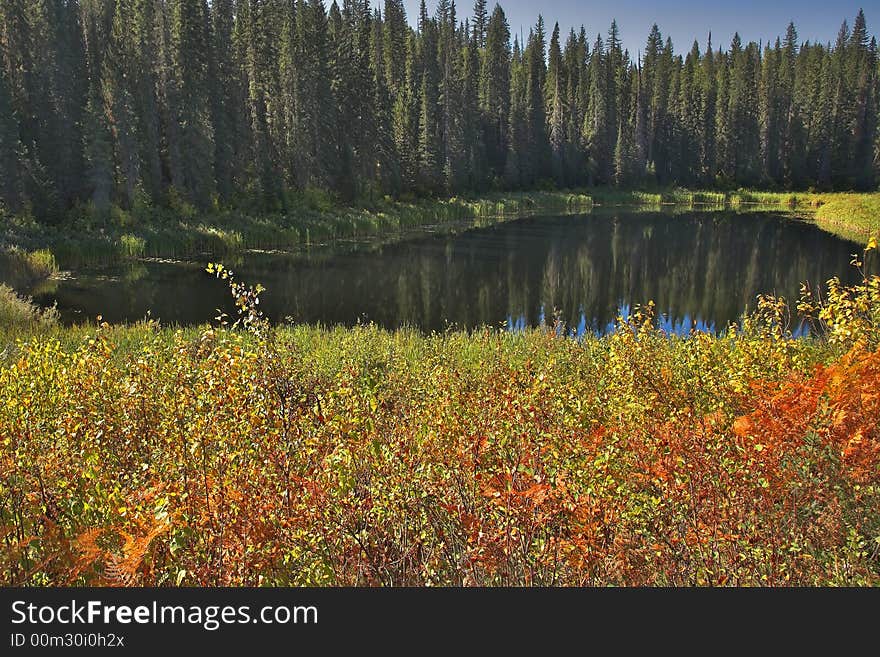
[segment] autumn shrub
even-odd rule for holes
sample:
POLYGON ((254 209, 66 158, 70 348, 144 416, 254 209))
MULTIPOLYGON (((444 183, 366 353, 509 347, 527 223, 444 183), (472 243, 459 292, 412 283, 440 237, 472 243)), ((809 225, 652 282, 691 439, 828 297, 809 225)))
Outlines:
MULTIPOLYGON (((756 312, 722 335, 668 336, 655 327, 652 304, 636 309, 611 335, 574 340, 549 329, 510 333, 490 329, 427 335, 410 330, 387 332, 372 326, 329 329, 295 325, 271 328, 260 321, 186 330, 147 325, 47 333, 17 343, 0 368, 0 572, 7 585, 880 585, 880 363, 875 278, 866 276, 860 285, 825 294, 812 310, 825 314, 826 331, 793 340, 791 312, 779 299, 763 298, 756 312)), ((228 276, 225 280, 247 318, 259 293, 228 276)))

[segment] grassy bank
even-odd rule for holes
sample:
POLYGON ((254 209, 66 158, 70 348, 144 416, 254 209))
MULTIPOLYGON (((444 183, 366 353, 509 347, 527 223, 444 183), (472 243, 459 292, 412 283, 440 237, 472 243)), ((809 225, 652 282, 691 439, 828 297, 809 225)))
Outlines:
POLYGON ((614 334, 577 341, 545 329, 513 334, 491 330, 424 335, 419 332, 285 326, 254 333, 204 327, 175 331, 148 322, 125 327, 42 327, 4 332, 0 371, 0 525, 3 529, 2 584, 249 585, 877 585, 880 576, 880 278, 852 288, 830 287, 820 308, 812 300, 802 306, 829 330, 822 339, 791 340, 785 328, 788 308, 766 298, 737 331, 678 340, 653 328, 649 308, 638 312, 614 334))
POLYGON ((795 211, 816 221, 817 225, 829 232, 858 243, 863 243, 872 236, 880 236, 880 193, 767 192, 750 190, 719 192, 676 189, 651 192, 608 189, 585 190, 596 206, 635 206, 661 209, 665 206, 698 207, 702 209, 728 209, 764 211, 769 210, 795 211))
POLYGON ((818 225, 828 231, 857 242, 863 242, 871 236, 880 237, 880 193, 872 194, 849 194, 827 195, 824 202, 817 210, 815 216, 818 225))
POLYGON ((198 214, 190 206, 173 210, 150 208, 127 212, 118 209, 100 221, 87 212, 73 214, 70 225, 64 228, 46 226, 32 221, 5 219, 0 240, 19 249, 49 249, 63 268, 75 268, 83 264, 105 263, 141 257, 184 258, 200 255, 218 256, 248 249, 282 249, 342 239, 389 235, 418 226, 484 219, 499 220, 543 212, 585 212, 591 208, 591 199, 579 193, 559 192, 491 194, 477 199, 454 198, 407 201, 380 200, 367 207, 341 206, 322 196, 300 197, 288 212, 260 215, 229 211, 198 214))
POLYGON ((792 211, 815 220, 820 227, 842 237, 863 243, 871 234, 880 234, 880 194, 758 192, 747 190, 721 192, 674 189, 654 191, 629 191, 610 188, 594 188, 570 191, 544 191, 491 194, 477 198, 425 199, 407 202, 382 199, 367 207, 343 207, 320 195, 307 195, 295 200, 289 212, 264 215, 227 211, 199 215, 190 206, 169 210, 146 208, 128 212, 117 209, 100 221, 87 212, 73 214, 69 227, 48 227, 31 221, 3 219, 0 242, 22 253, 41 251, 49 255, 63 269, 74 269, 85 264, 100 264, 145 257, 188 258, 196 256, 220 256, 249 249, 284 249, 341 239, 379 237, 385 239, 414 227, 476 220, 490 222, 540 213, 590 212, 594 206, 606 208, 621 207, 649 211, 681 211, 696 207, 702 211, 733 209, 740 211, 792 211))

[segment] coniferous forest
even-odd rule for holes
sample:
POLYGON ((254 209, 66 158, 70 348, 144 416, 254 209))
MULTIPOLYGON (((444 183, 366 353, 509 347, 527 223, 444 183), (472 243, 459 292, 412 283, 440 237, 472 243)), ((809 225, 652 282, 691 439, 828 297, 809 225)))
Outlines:
POLYGON ((440 0, 432 13, 423 1, 415 30, 410 26, 401 0, 386 0, 381 10, 362 0, 335 1, 327 8, 321 0, 3 0, 0 9, 0 198, 7 211, 61 223, 71 210, 187 203, 202 210, 220 206, 283 210, 293 192, 323 189, 345 202, 380 195, 426 195, 540 187, 678 185, 712 187, 758 186, 782 189, 874 189, 880 163, 878 133, 878 56, 863 13, 842 24, 835 43, 801 43, 794 23, 773 44, 743 43, 737 34, 730 44, 696 43, 680 53, 655 25, 639 55, 623 50, 617 26, 563 33, 540 16, 524 38, 512 34, 502 7, 478 0, 466 19, 450 0, 440 0))

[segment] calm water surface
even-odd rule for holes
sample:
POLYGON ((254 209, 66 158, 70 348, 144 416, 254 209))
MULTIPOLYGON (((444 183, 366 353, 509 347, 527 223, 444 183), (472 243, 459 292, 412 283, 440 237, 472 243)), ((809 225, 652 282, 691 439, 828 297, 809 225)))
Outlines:
MULTIPOLYGON (((423 235, 392 244, 337 245, 290 254, 246 253, 225 261, 242 281, 264 284, 263 309, 270 318, 331 325, 372 321, 384 327, 414 326, 426 331, 504 324, 512 328, 539 325, 558 316, 572 332, 607 331, 618 315, 636 304, 654 300, 666 329, 685 333, 693 327, 716 331, 739 318, 760 293, 775 293, 794 300, 802 280, 816 286, 836 274, 849 281, 856 280, 849 256, 859 248, 807 223, 775 215, 695 212, 682 214, 608 212, 576 216, 530 218, 452 233, 423 235)), ((51 281, 35 292, 35 300, 46 306, 56 302, 65 323, 93 320, 97 314, 112 322, 141 320, 148 312, 165 323, 194 324, 212 320, 218 307, 233 312, 224 284, 204 273, 205 262, 148 262, 74 271, 67 280, 51 281)))

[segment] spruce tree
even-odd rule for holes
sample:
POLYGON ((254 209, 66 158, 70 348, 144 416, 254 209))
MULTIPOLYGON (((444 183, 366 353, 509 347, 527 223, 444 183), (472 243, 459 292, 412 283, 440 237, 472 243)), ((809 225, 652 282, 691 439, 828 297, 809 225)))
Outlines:
POLYGON ((482 57, 479 90, 479 104, 483 119, 488 163, 492 177, 499 178, 504 174, 508 145, 509 118, 512 94, 510 32, 506 17, 500 5, 496 4, 488 23, 485 50, 482 57))
POLYGON ((386 82, 392 97, 396 97, 406 81, 406 67, 407 47, 409 28, 406 21, 406 15, 403 0, 385 0, 384 7, 383 38, 384 73, 386 82))
POLYGON ((420 8, 419 31, 421 39, 420 68, 418 143, 418 177, 421 188, 429 192, 438 192, 442 179, 442 161, 438 119, 439 79, 440 75, 438 59, 438 34, 436 22, 428 17, 424 0, 422 0, 420 8))
POLYGON ((488 162, 479 106, 480 59, 477 38, 470 38, 461 49, 461 62, 459 68, 461 72, 461 105, 459 114, 461 118, 460 137, 464 151, 463 174, 465 190, 482 190, 486 185, 488 173, 488 162))
POLYGON ((760 80, 759 107, 760 146, 763 182, 773 185, 779 184, 782 178, 780 154, 781 150, 781 139, 784 128, 781 122, 780 109, 782 102, 778 88, 778 73, 781 63, 781 46, 777 39, 776 47, 772 49, 767 45, 764 51, 760 80))
POLYGON ((418 158, 417 147, 419 132, 419 106, 421 88, 417 84, 420 77, 416 69, 416 44, 415 35, 409 34, 406 41, 405 75, 396 95, 392 112, 392 130, 395 152, 397 156, 402 189, 410 191, 416 189, 418 182, 418 158))
MULTIPOLYGON (((147 195, 152 202, 156 203, 160 201, 163 188, 162 155, 159 100, 157 96, 158 79, 157 70, 157 60, 161 60, 158 47, 156 14, 153 0, 134 0, 133 16, 131 69, 125 73, 130 78, 134 93, 133 103, 136 116, 139 145, 141 178, 147 195)), ((224 144, 229 143, 230 134, 224 133, 225 137, 220 141, 224 144)), ((224 97, 228 87, 223 85, 224 97)), ((217 0, 221 3, 228 0, 217 0)))
POLYGON ((120 2, 114 8, 111 30, 107 44, 107 53, 102 62, 102 83, 112 119, 112 127, 118 185, 121 191, 121 205, 126 208, 134 207, 136 189, 140 184, 140 159, 134 98, 137 90, 132 87, 133 77, 129 77, 129 71, 133 71, 136 54, 131 47, 130 35, 134 30, 134 18, 131 4, 120 2))
POLYGON ((505 186, 509 188, 518 188, 526 183, 525 166, 525 160, 528 156, 527 150, 528 134, 528 123, 526 78, 527 74, 523 61, 523 55, 517 38, 515 35, 510 66, 510 92, 509 115, 506 141, 507 149, 503 175, 505 186))
POLYGON ((11 91, 5 66, 0 63, 0 202, 9 212, 16 213, 21 209, 21 186, 20 175, 21 163, 20 159, 21 153, 18 122, 13 108, 11 91))
POLYGON ((550 175, 550 152, 547 128, 546 109, 544 95, 544 89, 546 74, 545 32, 542 18, 539 14, 538 22, 530 35, 529 42, 525 51, 526 83, 526 102, 527 134, 526 159, 521 162, 521 170, 525 175, 524 183, 529 186, 550 175))
POLYGON ((569 34, 562 57, 566 83, 564 99, 565 121, 565 128, 563 164, 565 182, 566 186, 573 186, 579 184, 583 167, 581 148, 581 128, 583 121, 582 111, 579 103, 582 69, 585 65, 585 54, 580 41, 572 28, 569 34))
POLYGON ((485 48, 486 42, 489 16, 488 17, 486 0, 475 0, 473 11, 473 18, 472 22, 473 32, 473 38, 478 48, 485 48))
POLYGON ((698 175, 700 181, 704 186, 714 183, 716 172, 716 131, 717 81, 715 65, 715 54, 712 47, 711 32, 707 39, 706 53, 702 61, 700 76, 701 84, 701 104, 699 110, 700 114, 698 122, 701 135, 700 162, 698 175))
POLYGON ((565 158, 567 154, 566 141, 566 130, 565 101, 567 85, 559 40, 559 26, 556 22, 552 35, 549 50, 547 76, 545 86, 545 97, 547 97, 547 108, 549 124, 549 135, 551 158, 551 173, 558 186, 565 186, 565 175, 566 167, 565 158))
POLYGON ((587 179, 589 185, 610 183, 613 176, 613 152, 608 139, 607 111, 608 81, 603 39, 598 34, 590 55, 589 69, 588 104, 586 109, 582 131, 585 149, 587 154, 587 179))
POLYGON ((175 0, 171 43, 172 57, 179 99, 176 116, 181 144, 182 193, 200 208, 205 209, 211 205, 214 188, 214 161, 213 128, 210 118, 209 76, 210 34, 207 5, 205 0, 175 0))

